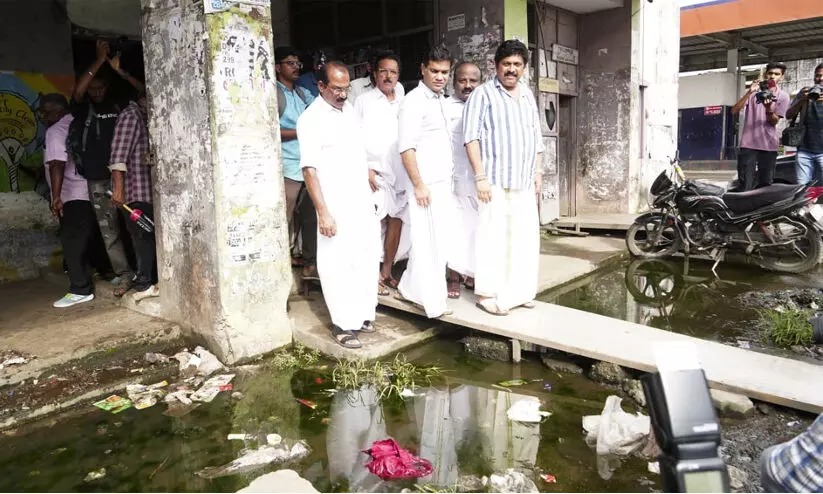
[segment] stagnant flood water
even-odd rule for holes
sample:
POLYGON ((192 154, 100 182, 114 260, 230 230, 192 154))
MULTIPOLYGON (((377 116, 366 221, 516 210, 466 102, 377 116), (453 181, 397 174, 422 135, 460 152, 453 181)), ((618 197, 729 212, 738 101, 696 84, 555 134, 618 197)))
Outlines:
MULTIPOLYGON (((557 374, 537 362, 527 360, 518 365, 477 359, 466 354, 457 342, 441 340, 412 349, 407 358, 418 365, 436 365, 444 369, 442 383, 436 387, 416 389, 417 396, 376 401, 372 393, 341 391, 329 396, 331 365, 327 370, 238 374, 233 389, 246 395, 238 402, 226 392, 181 418, 163 416, 164 404, 141 410, 129 409, 116 416, 89 406, 75 412, 23 427, 2 438, 0 491, 236 491, 264 472, 284 467, 271 467, 244 474, 207 480, 196 475, 202 468, 222 465, 236 458, 244 441, 227 441, 228 433, 276 433, 289 440, 304 439, 313 450, 309 457, 286 467, 295 469, 321 491, 397 492, 404 488, 424 490, 424 484, 452 488, 460 475, 486 475, 516 467, 533 473, 539 489, 546 492, 652 491, 659 488, 657 475, 648 473, 646 461, 635 457, 611 466, 617 470, 599 474, 596 454, 585 444, 581 424, 582 416, 599 414, 610 391, 583 377, 557 374), (415 481, 382 482, 363 467, 365 456, 357 453, 373 441, 389 437, 434 463, 433 476, 415 481), (540 424, 513 423, 506 416, 511 402, 525 395, 537 396, 552 415, 540 424), (495 383, 516 378, 534 381, 518 387, 504 388, 495 383), (106 477, 86 482, 87 473, 105 468, 106 477), (556 476, 557 483, 546 483, 538 476, 547 473, 556 476), (314 410, 297 402, 298 397, 316 403, 314 410)), ((629 412, 632 404, 623 402, 629 412)))
MULTIPOLYGON (((542 300, 573 308, 705 339, 752 348, 763 349, 759 315, 756 307, 746 307, 737 297, 748 292, 808 288, 823 289, 823 273, 820 269, 800 275, 790 275, 767 272, 757 267, 723 263, 717 269, 717 278, 711 271, 711 263, 692 260, 687 267, 682 260, 637 260, 622 263, 612 269, 599 273, 572 290, 568 288, 544 294, 542 300)), ((766 348, 772 352, 781 353, 778 349, 766 348)))

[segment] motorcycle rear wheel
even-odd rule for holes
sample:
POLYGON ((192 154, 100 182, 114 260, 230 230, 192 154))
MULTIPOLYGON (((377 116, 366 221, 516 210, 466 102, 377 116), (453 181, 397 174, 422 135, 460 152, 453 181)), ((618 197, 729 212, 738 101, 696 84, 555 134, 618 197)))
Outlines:
POLYGON ((626 234, 626 242, 627 248, 632 256, 649 259, 653 259, 671 256, 679 250, 682 241, 679 233, 674 225, 665 225, 666 217, 661 215, 647 220, 642 224, 635 223, 630 226, 626 234), (658 230, 662 226, 662 230, 658 236, 658 230))
MULTIPOLYGON (((769 247, 761 247, 759 264, 765 269, 772 271, 788 273, 804 273, 816 267, 819 261, 823 247, 820 234, 808 220, 802 219, 794 221, 801 222, 806 229, 805 234, 796 240, 793 246, 769 247), (797 247, 803 254, 802 256, 793 248, 797 247)), ((775 221, 770 224, 773 230, 778 231, 780 235, 788 236, 797 227, 786 221, 775 221)))

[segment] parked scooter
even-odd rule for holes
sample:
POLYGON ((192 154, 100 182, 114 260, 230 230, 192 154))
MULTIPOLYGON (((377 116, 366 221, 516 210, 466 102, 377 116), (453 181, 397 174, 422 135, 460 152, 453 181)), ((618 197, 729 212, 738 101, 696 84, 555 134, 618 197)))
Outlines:
POLYGON ((754 257, 761 267, 768 270, 790 273, 802 273, 816 267, 821 254, 821 232, 819 208, 810 208, 823 193, 823 187, 810 187, 806 185, 776 184, 745 192, 727 192, 721 187, 686 179, 677 156, 670 162, 672 169, 663 171, 650 187, 655 211, 640 215, 626 233, 627 248, 633 256, 645 258, 659 258, 669 256, 681 251, 687 254, 706 254, 714 261, 713 272, 729 250, 754 257))

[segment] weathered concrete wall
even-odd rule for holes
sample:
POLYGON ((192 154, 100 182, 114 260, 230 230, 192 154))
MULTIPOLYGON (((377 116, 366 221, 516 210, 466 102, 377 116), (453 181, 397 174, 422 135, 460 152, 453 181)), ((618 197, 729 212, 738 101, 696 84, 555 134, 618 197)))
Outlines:
POLYGON ((30 279, 38 277, 42 269, 52 265, 58 265, 61 261, 57 222, 49 210, 47 202, 34 191, 18 193, 0 193, 0 283, 30 279))
POLYGON ((798 61, 786 62, 787 70, 786 75, 782 84, 782 88, 792 94, 796 94, 802 88, 814 85, 814 71, 817 65, 823 62, 823 58, 798 61))
POLYGON ((0 3, 0 16, 3 20, 0 24, 0 48, 0 70, 8 70, 41 73, 72 73, 71 25, 65 11, 65 0, 54 1, 6 0, 0 3))
POLYGON ((577 214, 600 213, 626 211, 629 182, 628 175, 631 103, 631 6, 627 5, 623 8, 579 16, 579 85, 580 89, 578 105, 579 159, 576 187, 577 214))
POLYGON ((669 164, 677 149, 678 104, 677 100, 679 76, 680 18, 680 8, 676 2, 648 2, 644 0, 633 0, 631 4, 632 20, 632 39, 631 84, 633 99, 630 127, 631 137, 629 168, 629 193, 627 209, 619 212, 637 212, 650 206, 648 189, 654 180, 669 164))
POLYGON ((275 95, 270 12, 268 8, 240 6, 225 12, 204 14, 202 2, 171 0, 143 0, 143 39, 150 107, 150 132, 156 159, 155 199, 158 218, 158 258, 162 305, 165 316, 183 324, 205 339, 224 362, 232 362, 291 343, 291 326, 285 311, 291 280, 279 140, 275 95))
POLYGON ((621 8, 580 16, 580 101, 578 107, 580 146, 580 160, 577 181, 577 214, 634 212, 647 207, 648 186, 676 149, 679 42, 679 6, 674 2, 650 2, 633 0, 621 8))
POLYGON ((494 53, 502 40, 504 19, 504 0, 492 0, 485 2, 478 2, 474 0, 440 0, 438 20, 441 38, 456 60, 463 60, 475 63, 483 70, 486 78, 493 76, 495 72, 494 61, 494 53), (448 30, 448 17, 465 14, 465 27, 460 29, 448 30))

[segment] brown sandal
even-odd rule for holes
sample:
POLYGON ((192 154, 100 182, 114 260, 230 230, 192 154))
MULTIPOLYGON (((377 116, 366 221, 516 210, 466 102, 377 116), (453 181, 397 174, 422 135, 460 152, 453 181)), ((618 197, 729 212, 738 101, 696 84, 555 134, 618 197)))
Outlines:
POLYGON ((390 291, 389 290, 382 282, 378 282, 378 296, 386 296, 390 295, 390 291))
POLYGON ((381 278, 380 283, 384 286, 395 290, 398 288, 399 282, 389 275, 388 277, 381 278))
POLYGON ((133 280, 126 276, 121 278, 119 285, 113 290, 113 295, 118 298, 122 298, 134 285, 133 280))
POLYGON ((447 283, 448 298, 453 299, 458 299, 461 293, 460 288, 460 279, 458 278, 456 279, 449 279, 447 283))

